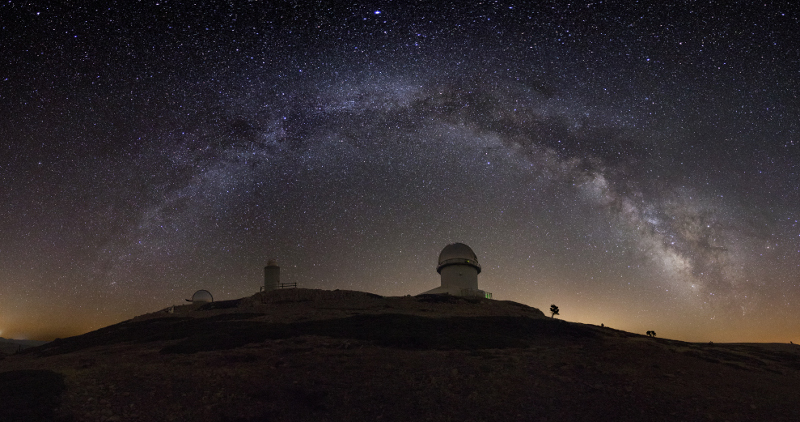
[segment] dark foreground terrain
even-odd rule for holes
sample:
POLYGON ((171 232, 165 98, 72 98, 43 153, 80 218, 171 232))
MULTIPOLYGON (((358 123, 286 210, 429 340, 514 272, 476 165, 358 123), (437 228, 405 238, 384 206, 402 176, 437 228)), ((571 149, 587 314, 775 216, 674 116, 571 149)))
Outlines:
POLYGON ((23 340, 5 339, 0 336, 0 355, 13 354, 25 349, 38 346, 43 344, 47 342, 41 341, 23 340))
POLYGON ((800 346, 779 344, 697 344, 647 337, 610 329, 547 318, 539 310, 511 302, 431 296, 385 298, 361 292, 292 289, 231 301, 189 305, 145 315, 85 335, 59 340, 0 359, 0 421, 60 421, 486 421, 800 421, 800 346))

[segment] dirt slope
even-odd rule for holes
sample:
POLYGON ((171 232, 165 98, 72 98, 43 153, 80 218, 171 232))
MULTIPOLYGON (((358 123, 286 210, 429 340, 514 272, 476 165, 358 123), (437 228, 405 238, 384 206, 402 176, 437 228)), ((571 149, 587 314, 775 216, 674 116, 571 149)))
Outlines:
POLYGON ((231 301, 183 306, 152 313, 84 335, 56 341, 0 360, 0 397, 4 398, 1 420, 152 421, 297 421, 373 421, 377 420, 486 421, 659 420, 688 421, 800 420, 800 347, 790 344, 695 344, 648 337, 545 317, 539 310, 512 302, 430 296, 385 298, 361 292, 292 289, 231 301))

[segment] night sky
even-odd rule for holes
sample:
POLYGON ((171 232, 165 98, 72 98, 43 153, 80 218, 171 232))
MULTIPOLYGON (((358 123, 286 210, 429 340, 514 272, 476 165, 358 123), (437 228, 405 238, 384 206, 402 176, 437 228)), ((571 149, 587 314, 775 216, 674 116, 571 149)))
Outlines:
POLYGON ((190 6, 171 1, 80 2, 81 7, 9 0, 0 5, 0 337, 46 339, 78 334, 182 302, 198 289, 208 289, 218 301, 253 295, 263 282, 263 268, 271 257, 282 266, 282 280, 307 288, 360 290, 385 295, 414 295, 440 285, 435 262, 443 246, 458 241, 473 247, 483 268, 478 285, 498 299, 522 302, 546 311, 556 303, 563 319, 689 341, 742 342, 800 342, 800 9, 789 1, 727 6, 688 1, 654 7, 630 2, 483 2, 479 3, 387 2, 341 5, 337 2, 199 2, 190 6))

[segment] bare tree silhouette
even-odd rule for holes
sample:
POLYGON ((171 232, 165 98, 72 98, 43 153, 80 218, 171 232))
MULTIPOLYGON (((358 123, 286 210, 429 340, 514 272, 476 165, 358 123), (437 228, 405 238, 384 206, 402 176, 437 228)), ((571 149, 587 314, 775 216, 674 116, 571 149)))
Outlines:
POLYGON ((559 308, 554 304, 552 304, 550 308, 551 316, 552 319, 554 316, 559 314, 559 308))

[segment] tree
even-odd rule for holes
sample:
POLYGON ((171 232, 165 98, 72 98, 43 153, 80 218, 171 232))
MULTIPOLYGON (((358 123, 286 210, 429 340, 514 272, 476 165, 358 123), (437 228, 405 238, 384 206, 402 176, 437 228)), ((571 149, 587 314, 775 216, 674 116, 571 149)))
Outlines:
POLYGON ((554 304, 552 304, 550 308, 551 316, 552 319, 554 316, 559 314, 559 308, 554 304))
POLYGON ((647 335, 651 337, 656 337, 656 332, 654 331, 647 331, 646 334, 647 335))

